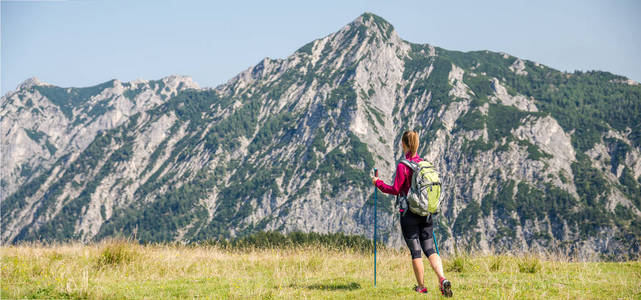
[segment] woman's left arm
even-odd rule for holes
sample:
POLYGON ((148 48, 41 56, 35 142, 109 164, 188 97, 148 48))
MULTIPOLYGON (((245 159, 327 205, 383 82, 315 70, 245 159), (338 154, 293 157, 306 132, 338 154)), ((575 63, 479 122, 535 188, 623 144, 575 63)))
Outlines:
POLYGON ((405 180, 405 172, 406 167, 401 162, 397 167, 396 175, 395 177, 393 186, 387 185, 383 181, 379 179, 375 181, 375 185, 381 192, 393 195, 398 195, 403 184, 405 180))

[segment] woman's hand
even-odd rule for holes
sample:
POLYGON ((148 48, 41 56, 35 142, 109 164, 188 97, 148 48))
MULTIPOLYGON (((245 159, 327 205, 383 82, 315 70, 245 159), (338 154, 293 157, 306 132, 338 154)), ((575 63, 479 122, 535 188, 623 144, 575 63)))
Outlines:
POLYGON ((376 185, 376 183, 379 178, 377 177, 372 177, 372 182, 375 187, 376 185))

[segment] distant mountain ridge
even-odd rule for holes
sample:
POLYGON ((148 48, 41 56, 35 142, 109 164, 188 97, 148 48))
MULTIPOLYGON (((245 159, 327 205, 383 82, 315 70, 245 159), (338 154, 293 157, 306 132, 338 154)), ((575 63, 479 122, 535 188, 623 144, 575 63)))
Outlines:
MULTIPOLYGON (((372 237, 373 191, 369 178, 375 166, 385 181, 390 183, 400 151, 399 136, 406 129, 415 129, 422 139, 418 154, 434 163, 444 176, 444 209, 438 225, 439 245, 446 251, 469 249, 502 251, 560 251, 582 259, 638 257, 641 224, 641 86, 624 77, 598 71, 565 73, 505 54, 486 51, 460 52, 402 40, 388 21, 367 12, 337 32, 307 44, 285 59, 265 59, 218 87, 201 89, 188 77, 172 76, 157 80, 125 83, 115 80, 89 88, 59 88, 30 79, 0 100, 2 123, 2 241, 6 243, 33 240, 97 240, 117 234, 132 235, 142 241, 191 241, 241 236, 262 230, 320 232, 341 232, 372 237)), ((392 196, 379 196, 379 231, 384 242, 391 246, 403 245, 392 196)))

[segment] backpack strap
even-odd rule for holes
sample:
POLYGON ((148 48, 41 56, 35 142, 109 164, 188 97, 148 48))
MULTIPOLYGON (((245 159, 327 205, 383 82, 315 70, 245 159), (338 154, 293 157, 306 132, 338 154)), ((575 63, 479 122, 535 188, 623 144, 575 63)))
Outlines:
POLYGON ((402 163, 407 166, 411 169, 413 170, 411 171, 416 171, 418 167, 418 165, 417 164, 406 159, 401 159, 400 163, 402 163))

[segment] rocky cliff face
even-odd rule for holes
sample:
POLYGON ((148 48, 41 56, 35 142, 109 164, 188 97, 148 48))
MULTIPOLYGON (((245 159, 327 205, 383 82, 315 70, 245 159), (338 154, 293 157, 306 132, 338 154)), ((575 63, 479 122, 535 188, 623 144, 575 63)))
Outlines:
MULTIPOLYGON (((116 234, 132 235, 144 241, 188 241, 239 236, 262 230, 334 232, 372 236, 373 188, 368 177, 375 166, 384 180, 391 182, 400 150, 400 133, 414 128, 421 136, 420 156, 435 163, 443 175, 444 203, 438 229, 440 244, 445 251, 464 248, 488 251, 557 251, 584 258, 638 256, 641 231, 641 176, 639 112, 641 108, 641 88, 622 77, 600 72, 567 74, 504 54, 485 51, 464 53, 403 41, 385 19, 366 13, 337 32, 307 44, 285 59, 266 59, 215 89, 200 89, 188 78, 171 76, 158 81, 122 83, 114 80, 92 88, 64 89, 29 80, 2 99, 3 172, 2 242, 29 240, 95 240, 116 234)), ((378 222, 382 238, 390 247, 403 245, 392 196, 379 196, 378 222)))
POLYGON ((33 178, 61 157, 68 154, 83 151, 95 137, 97 132, 118 127, 134 114, 151 109, 186 88, 199 88, 190 78, 173 75, 156 81, 141 80, 128 83, 113 80, 90 88, 60 88, 41 82, 36 78, 30 78, 21 83, 15 92, 11 92, 2 98, 2 119, 1 128, 3 153, 2 158, 3 181, 1 193, 5 195, 13 193, 20 185, 33 178))

